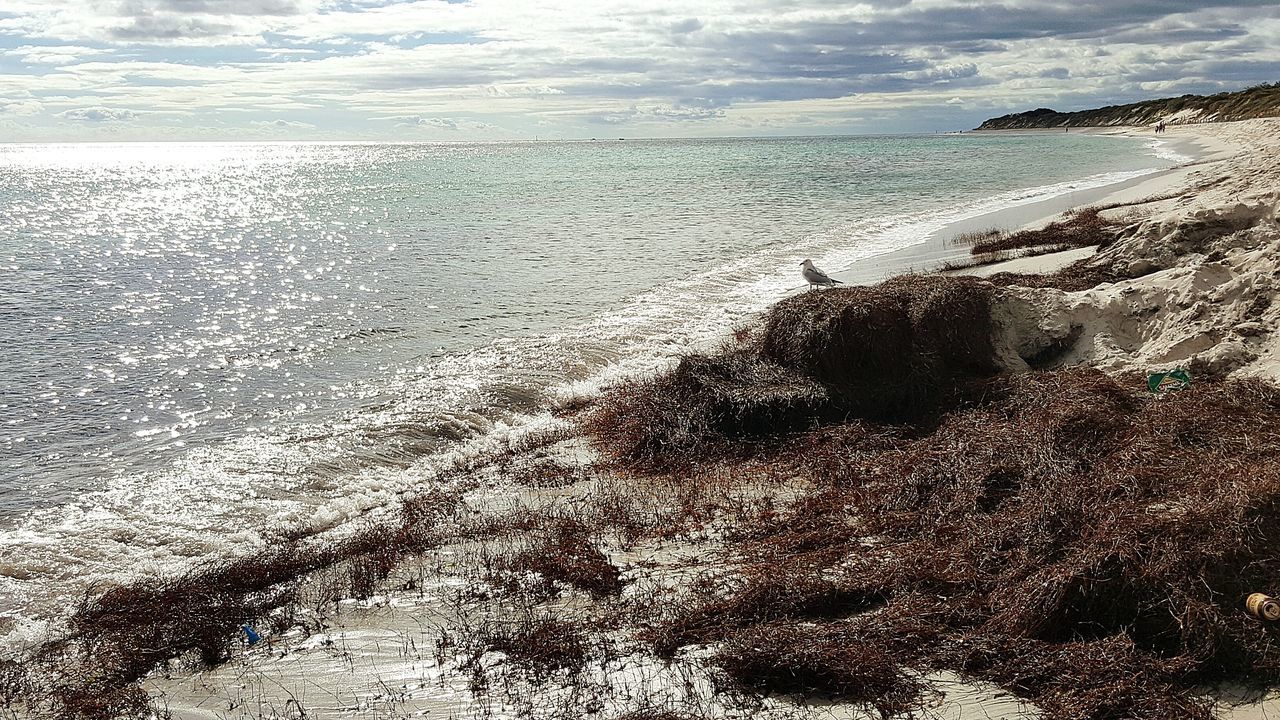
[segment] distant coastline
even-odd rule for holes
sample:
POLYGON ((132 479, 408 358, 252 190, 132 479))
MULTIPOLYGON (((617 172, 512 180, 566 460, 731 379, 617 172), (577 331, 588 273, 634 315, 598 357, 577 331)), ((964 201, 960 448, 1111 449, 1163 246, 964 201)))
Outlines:
POLYGON ((1161 122, 1172 125, 1208 122, 1226 122, 1280 116, 1280 83, 1259 85, 1241 91, 1208 95, 1187 95, 1071 112, 1060 112, 1047 108, 1043 108, 1006 115, 984 121, 977 130, 994 130, 1137 126, 1146 126, 1161 122))

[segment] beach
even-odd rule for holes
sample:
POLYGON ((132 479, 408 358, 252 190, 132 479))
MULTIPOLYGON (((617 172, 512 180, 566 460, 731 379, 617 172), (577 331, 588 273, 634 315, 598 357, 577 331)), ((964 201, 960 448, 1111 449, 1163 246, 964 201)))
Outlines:
POLYGON ((396 504, 458 458, 499 448, 556 419, 548 408, 596 392, 617 378, 665 367, 682 354, 716 347, 731 330, 797 288, 796 266, 804 256, 834 270, 918 244, 952 220, 1148 174, 1172 164, 1149 139, 1076 136, 973 135, 448 144, 184 144, 10 145, 0 149, 0 170, 17 190, 14 221, 1 236, 8 270, 0 279, 0 360, 11 372, 0 398, 9 414, 0 433, 0 605, 16 629, 0 633, 0 648, 28 643, 88 587, 180 573, 195 562, 258 552, 282 535, 338 537, 396 504))
MULTIPOLYGON (((1124 204, 1108 212, 1127 217, 1136 236, 1132 242, 1109 249, 1087 263, 1120 267, 1144 277, 1069 299, 1031 292, 1021 296, 1043 313, 1037 323, 1065 322, 1095 339, 1092 345, 1065 359, 1068 363, 1086 363, 1114 372, 1192 365, 1213 376, 1254 375, 1275 380, 1275 367, 1267 338, 1272 321, 1264 314, 1255 317, 1245 309, 1263 305, 1270 296, 1271 255, 1276 212, 1274 120, 1194 127, 1219 147, 1201 162, 1099 199, 1099 204, 1124 204), (1068 320, 1047 320, 1060 311, 1073 316, 1068 320), (1253 231, 1245 242, 1245 230, 1253 231)), ((1058 259, 1048 256, 1038 261, 1021 261, 1018 272, 1045 272, 1057 269, 1058 259)), ((979 274, 990 274, 1015 267, 986 267, 979 274)))
MULTIPOLYGON (((948 242, 956 236, 993 227, 1013 229, 1040 226, 1071 208, 1129 202, 1157 196, 1188 186, 1192 182, 1189 177, 1200 165, 1225 160, 1244 148, 1238 141, 1218 136, 1211 130, 1202 133, 1203 126, 1175 127, 1173 133, 1160 138, 1164 151, 1178 157, 1181 164, 1165 171, 1105 185, 1069 191, 1049 199, 1007 208, 950 223, 930 234, 925 243, 877 259, 837 277, 847 282, 874 282, 906 268, 932 270, 947 262, 967 259, 967 249, 948 242)), ((1038 261, 1030 259, 1006 266, 993 263, 972 272, 989 273, 1006 268, 1028 268, 1022 272, 1042 272, 1056 268, 1056 259, 1045 257, 1038 261)), ((1123 129, 1100 128, 1091 131, 1097 135, 1127 137, 1149 137, 1153 134, 1146 128, 1123 129)), ((994 131, 999 132, 1020 132, 1035 136, 1037 131, 994 131)))
MULTIPOLYGON (((315 540, 283 538, 231 566, 237 572, 260 568, 261 582, 209 606, 229 568, 198 568, 150 592, 144 582, 83 608, 70 642, 39 654, 37 687, 71 696, 84 687, 85 668, 123 663, 118 656, 183 635, 153 616, 169 611, 176 626, 205 615, 246 625, 229 645, 189 646, 145 676, 145 700, 174 718, 351 717, 887 717, 921 709, 942 718, 1062 716, 1073 690, 989 672, 976 660, 896 644, 908 609, 920 617, 920 638, 936 627, 965 628, 929 642, 944 646, 996 624, 1036 626, 1021 606, 985 616, 1001 599, 984 596, 970 608, 961 589, 919 582, 893 549, 923 542, 903 525, 869 523, 854 510, 881 499, 846 498, 844 486, 825 484, 808 462, 834 443, 851 458, 890 448, 859 467, 870 477, 917 449, 900 418, 875 431, 841 405, 842 419, 794 423, 797 411, 817 413, 838 383, 817 373, 799 379, 777 353, 760 369, 754 343, 769 347, 774 307, 717 350, 698 345, 689 356, 710 358, 707 373, 728 372, 726 397, 744 427, 761 422, 792 439, 716 445, 691 462, 676 443, 641 461, 615 450, 623 431, 662 403, 645 398, 656 386, 621 378, 600 397, 566 397, 549 421, 498 448, 457 462, 431 488, 404 494, 399 508, 326 555, 315 540), (866 578, 890 555, 902 586, 873 587, 866 578), (883 675, 839 676, 821 667, 828 660, 837 667, 897 668, 883 675), (324 560, 279 567, 308 552, 324 560), (736 393, 734 371, 754 381, 736 393), (827 682, 840 693, 804 692, 827 682), (900 668, 877 644, 905 658, 900 668), (795 686, 796 667, 814 675, 795 686)), ((1088 390, 1080 404, 1115 402, 1115 414, 1164 412, 1161 407, 1133 406, 1107 384, 1183 367, 1218 393, 1242 378, 1280 379, 1280 306, 1272 306, 1280 236, 1280 120, 1170 127, 1170 148, 1192 159, 1168 170, 967 217, 933 229, 924 241, 862 262, 835 276, 849 285, 871 284, 913 269, 924 273, 969 254, 953 237, 994 226, 1012 231, 1042 227, 1067 210, 1103 205, 1116 237, 1103 248, 1085 247, 948 271, 939 291, 927 280, 875 292, 910 305, 929 293, 944 293, 928 307, 956 313, 943 324, 989 324, 991 371, 1008 396, 1056 403, 1053 379, 1044 388, 1025 378, 1057 372, 1088 390), (1086 290, 1069 290, 999 274, 1053 276, 1068 267, 1113 279, 1086 290)), ((1215 693, 1208 682, 1200 694, 1113 690, 1120 717, 1179 709, 1237 718, 1262 717, 1280 707, 1259 690, 1215 693)), ((1108 635, 1098 640, 1155 686, 1181 675, 1108 635)), ((978 452, 964 434, 920 463, 947 477, 949 461, 978 452)), ((907 311, 916 336, 963 340, 907 311)), ((814 312, 822 296, 796 291, 783 302, 797 313, 814 312)), ((1019 488, 1014 485, 974 505, 994 514, 1019 488)), ((936 354, 966 364, 974 348, 945 345, 936 354)), ((955 508, 920 510, 901 497, 894 506, 946 518, 955 508)), ((872 315, 886 338, 895 338, 891 316, 872 315)), ((967 399, 947 411, 956 419, 979 403, 967 399)), ((1036 432, 1013 424, 1010 431, 1034 446, 1036 432)), ((1233 597, 1211 611, 1242 613, 1233 597)), ((1144 136, 1150 130, 1108 128, 1096 131, 1144 136)), ((1088 453, 1111 447, 1087 433, 1088 453)), ((1026 649, 1012 644, 992 653, 1016 656, 1026 649)), ((1022 412, 1001 407, 986 423, 1022 412)), ((1067 428, 1042 419, 1046 435, 1067 428)), ((1231 633, 1250 630, 1232 615, 1231 633)))

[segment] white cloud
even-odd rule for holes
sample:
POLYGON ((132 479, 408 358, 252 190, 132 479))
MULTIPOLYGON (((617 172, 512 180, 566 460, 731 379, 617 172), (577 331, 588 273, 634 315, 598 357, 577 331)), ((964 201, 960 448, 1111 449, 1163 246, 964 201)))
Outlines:
POLYGON ((443 117, 427 117, 419 115, 412 116, 387 118, 396 121, 396 127, 413 127, 453 131, 468 130, 483 130, 492 129, 496 126, 485 123, 466 119, 443 117))
POLYGON ((44 107, 41 102, 34 100, 25 100, 7 101, 0 98, 0 114, 5 114, 19 116, 28 116, 37 114, 43 111, 44 107))
POLYGON ((511 97, 553 95, 565 95, 563 90, 545 85, 526 85, 508 84, 506 85, 490 85, 484 88, 485 93, 491 97, 511 97))
POLYGON ((62 65, 74 63, 84 58, 99 55, 109 54, 111 51, 104 49, 70 45, 47 45, 41 46, 29 45, 4 50, 1 54, 16 58, 23 63, 30 65, 62 65))
POLYGON ((273 120, 251 121, 250 125, 258 128, 274 130, 305 130, 316 129, 315 125, 309 123, 279 119, 273 120))
POLYGON ((134 111, 126 109, 115 109, 103 107, 92 107, 69 110, 57 113, 58 117, 68 120, 84 122, 119 122, 135 120, 138 116, 134 111))
POLYGON ((611 124, 622 124, 638 122, 669 122, 702 121, 726 117, 724 108, 693 106, 689 107, 666 104, 642 106, 633 105, 622 109, 585 113, 590 121, 611 124))

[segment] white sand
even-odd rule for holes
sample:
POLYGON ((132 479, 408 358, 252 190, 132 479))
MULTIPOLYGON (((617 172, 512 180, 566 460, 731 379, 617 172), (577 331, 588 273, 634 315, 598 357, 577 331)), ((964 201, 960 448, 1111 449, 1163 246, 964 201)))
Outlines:
POLYGON ((1088 247, 1017 258, 1005 261, 956 270, 946 274, 986 277, 999 272, 1006 272, 1026 274, 1042 274, 1054 272, 1077 261, 1090 257, 1096 253, 1096 247, 1088 247))
MULTIPOLYGON (((1276 222, 1280 191, 1280 120, 1256 120, 1184 129, 1214 142, 1219 159, 1187 167, 1161 178, 1157 185, 1127 189, 1117 202, 1180 190, 1177 198, 1135 205, 1138 218, 1131 221, 1117 242, 1087 261, 1138 278, 1073 293, 1049 289, 1011 288, 1003 292, 998 313, 1000 339, 1010 368, 1026 367, 1022 360, 1056 344, 1062 346, 1061 364, 1091 364, 1110 371, 1151 371, 1182 367, 1203 376, 1258 375, 1280 381, 1280 338, 1273 335, 1280 319, 1280 306, 1271 307, 1280 266, 1280 229, 1276 222), (1230 144, 1240 149, 1233 155, 1224 151, 1230 144)), ((1067 258, 1046 256, 1038 261, 1043 270, 1067 258)))

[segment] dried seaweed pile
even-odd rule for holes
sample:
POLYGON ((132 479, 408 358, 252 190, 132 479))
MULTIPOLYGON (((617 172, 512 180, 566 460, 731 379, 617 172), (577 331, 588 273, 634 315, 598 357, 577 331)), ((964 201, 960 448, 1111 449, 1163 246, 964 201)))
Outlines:
POLYGON ((1085 207, 1066 212, 1063 220, 1048 223, 1045 227, 1031 230, 1022 230, 1010 233, 997 233, 976 237, 970 249, 973 255, 984 255, 1022 249, 1051 247, 1057 249, 1094 246, 1106 246, 1114 241, 1119 224, 1101 216, 1099 207, 1085 207))
POLYGON ((800 435, 778 456, 811 477, 818 488, 775 521, 761 524, 741 546, 750 569, 733 591, 675 606, 649 634, 657 651, 670 654, 687 644, 713 644, 727 677, 750 690, 818 693, 864 703, 887 714, 909 708, 922 697, 918 672, 943 668, 998 683, 1057 718, 1210 717, 1199 690, 1217 681, 1272 683, 1280 680, 1280 630, 1248 617, 1241 605, 1250 591, 1280 592, 1280 390, 1254 381, 1207 384, 1158 398, 1138 393, 1139 379, 1117 380, 1089 369, 997 377, 984 383, 984 393, 943 414, 930 428, 843 423, 800 435))
MULTIPOLYGON (((727 678, 748 691, 820 693, 859 702, 888 715, 923 701, 920 672, 948 670, 995 682, 1061 718, 1209 717, 1203 687, 1218 682, 1269 684, 1280 680, 1280 631, 1249 617, 1241 607, 1249 592, 1280 592, 1280 390, 1257 381, 1199 384, 1191 390, 1153 398, 1139 377, 1115 379, 1087 368, 993 377, 987 286, 910 277, 871 287, 793 297, 773 308, 751 341, 725 355, 738 362, 766 363, 821 387, 826 404, 808 408, 807 423, 789 420, 741 434, 685 419, 736 412, 732 402, 712 407, 693 386, 664 394, 652 390, 688 380, 683 371, 616 390, 588 424, 599 446, 622 465, 686 469, 718 463, 731 467, 742 456, 792 468, 814 484, 789 512, 737 531, 745 566, 737 584, 690 595, 643 633, 657 653, 670 656, 686 645, 711 645, 727 678)), ((750 375, 725 374, 719 397, 751 397, 750 375)))
POLYGON ((1120 272, 1108 265, 1098 263, 1094 256, 1074 262, 1052 273, 1044 274, 1035 274, 1004 272, 995 273, 986 279, 994 285, 1003 287, 1013 285, 1030 288, 1053 288, 1069 292, 1074 292, 1091 289, 1103 283, 1113 283, 1131 279, 1131 275, 1120 272))
POLYGON ((549 527, 526 531, 520 534, 531 536, 528 546, 490 558, 489 581, 507 591, 526 592, 547 597, 558 596, 561 587, 573 588, 587 593, 596 598, 615 596, 621 592, 623 583, 618 569, 601 550, 585 524, 574 518, 557 518, 548 522, 549 527))
POLYGON ((609 455, 637 464, 666 470, 703 464, 724 454, 740 453, 754 442, 769 442, 786 432, 806 429, 819 421, 856 416, 897 419, 918 417, 950 399, 961 379, 988 376, 996 371, 990 324, 991 285, 975 279, 934 276, 902 276, 873 287, 857 287, 796 295, 771 307, 757 331, 739 346, 713 356, 685 357, 673 371, 649 380, 624 384, 603 398, 585 425, 609 455))

